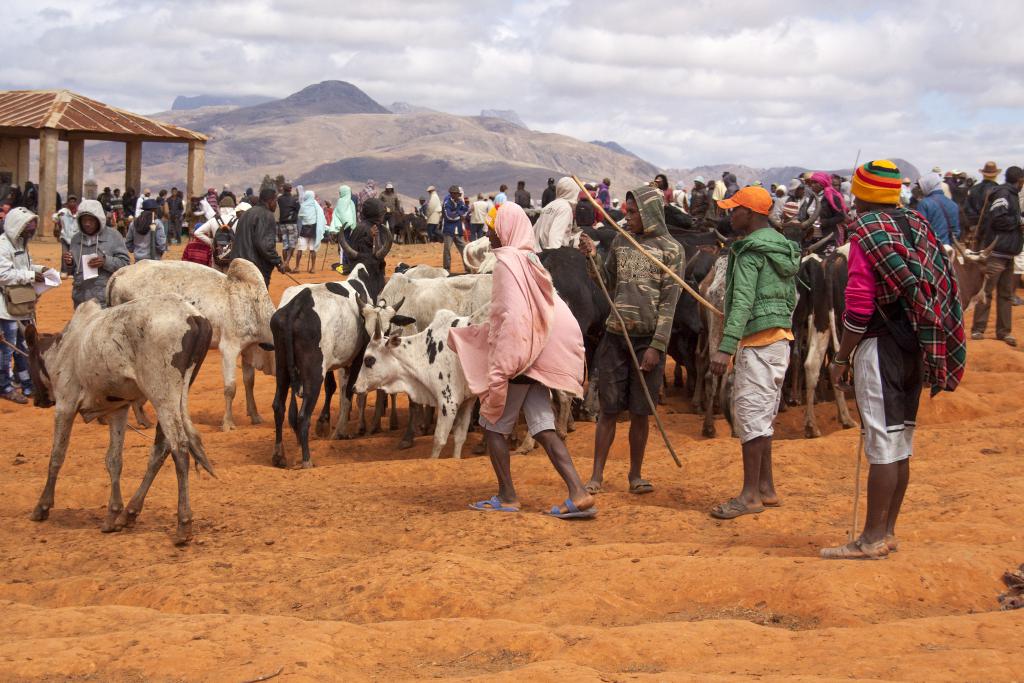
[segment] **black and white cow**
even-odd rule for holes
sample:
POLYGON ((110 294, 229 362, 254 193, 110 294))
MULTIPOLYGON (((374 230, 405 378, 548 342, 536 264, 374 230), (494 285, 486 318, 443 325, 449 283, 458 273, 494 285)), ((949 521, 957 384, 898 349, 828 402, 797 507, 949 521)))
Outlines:
POLYGON ((330 428, 330 403, 335 389, 339 390, 339 419, 330 438, 349 439, 347 418, 351 404, 352 390, 369 337, 365 331, 361 310, 363 304, 374 299, 377 294, 366 281, 372 279, 363 265, 359 263, 346 281, 293 287, 285 291, 281 305, 271 319, 276 365, 276 388, 274 401, 275 431, 274 466, 286 466, 282 429, 287 401, 289 422, 301 446, 303 467, 310 468, 309 431, 311 416, 323 385, 325 392, 325 401, 317 426, 317 432, 326 435, 330 428), (303 400, 300 408, 296 403, 300 395, 303 400))
MULTIPOLYGON (((470 392, 458 358, 448 343, 448 335, 451 328, 465 327, 471 323, 470 318, 457 316, 453 311, 441 309, 424 331, 408 336, 397 334, 386 335, 380 324, 376 325, 374 337, 367 345, 355 389, 358 393, 378 389, 392 394, 403 392, 415 403, 436 407, 437 415, 431 458, 438 458, 450 435, 454 438, 453 458, 460 459, 476 397, 470 392)), ((373 306, 366 305, 363 312, 376 316, 373 306)), ((393 323, 400 324, 399 316, 394 316, 393 323)))

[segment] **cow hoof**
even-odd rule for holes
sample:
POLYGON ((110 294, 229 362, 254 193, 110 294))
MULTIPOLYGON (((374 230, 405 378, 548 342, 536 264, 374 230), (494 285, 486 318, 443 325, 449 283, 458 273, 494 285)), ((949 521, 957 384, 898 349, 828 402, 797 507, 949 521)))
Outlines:
POLYGON ((483 455, 487 453, 487 448, 486 443, 482 441, 473 447, 472 452, 475 455, 483 455))
POLYGON ((850 422, 844 422, 840 424, 842 424, 842 428, 845 429, 851 429, 857 427, 856 423, 850 422))
POLYGON ((805 438, 810 439, 819 438, 821 435, 820 430, 815 426, 809 425, 805 425, 805 438))
POLYGON ((717 434, 715 426, 703 426, 702 429, 702 436, 709 438, 715 438, 717 434))
POLYGON ((126 508, 118 516, 114 523, 115 530, 119 531, 125 528, 133 527, 138 514, 138 511, 133 512, 126 508))
POLYGON ((37 505, 34 509, 31 515, 31 520, 34 521, 39 522, 47 520, 49 515, 49 508, 41 505, 37 505))
POLYGON ((330 433, 330 424, 328 420, 318 420, 315 425, 314 432, 316 436, 322 438, 326 438, 330 433))
POLYGON ((101 533, 111 533, 120 531, 123 527, 118 526, 117 521, 122 510, 114 511, 109 511, 105 520, 101 528, 101 533))
POLYGON ((310 461, 303 461, 301 465, 302 469, 312 469, 314 466, 312 462, 310 461))
POLYGON ((235 429, 235 426, 233 422, 223 422, 222 425, 222 432, 229 432, 235 429))
POLYGON ((278 468, 282 468, 282 469, 287 467, 287 462, 283 452, 276 449, 272 457, 272 465, 278 468))
POLYGON ((373 435, 378 433, 381 431, 379 427, 380 426, 371 426, 368 432, 368 434, 373 435))
POLYGON ((332 434, 331 439, 336 440, 350 440, 354 437, 346 433, 339 433, 335 432, 337 433, 332 434))
POLYGON ((250 416, 251 424, 256 425, 263 424, 264 420, 260 415, 256 414, 250 416))
POLYGON ((192 529, 193 523, 191 521, 183 523, 179 522, 173 542, 175 546, 180 547, 188 545, 193 538, 193 533, 192 529))
POLYGON ((397 446, 397 450, 404 450, 412 448, 413 444, 412 440, 408 440, 402 439, 397 446))

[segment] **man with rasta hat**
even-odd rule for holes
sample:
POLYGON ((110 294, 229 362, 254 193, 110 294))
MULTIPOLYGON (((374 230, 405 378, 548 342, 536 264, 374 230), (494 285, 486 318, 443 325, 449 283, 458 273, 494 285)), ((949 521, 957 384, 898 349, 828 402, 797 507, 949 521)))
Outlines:
POLYGON ((856 170, 851 184, 858 216, 851 233, 842 339, 829 371, 835 386, 848 386, 853 381, 862 427, 864 450, 869 464, 867 512, 861 536, 847 544, 820 550, 824 559, 883 559, 900 547, 894 531, 909 480, 914 431, 922 386, 929 385, 933 396, 941 391, 953 391, 962 379, 966 358, 966 345, 956 281, 947 255, 922 214, 900 207, 900 170, 889 159, 866 162, 856 170))

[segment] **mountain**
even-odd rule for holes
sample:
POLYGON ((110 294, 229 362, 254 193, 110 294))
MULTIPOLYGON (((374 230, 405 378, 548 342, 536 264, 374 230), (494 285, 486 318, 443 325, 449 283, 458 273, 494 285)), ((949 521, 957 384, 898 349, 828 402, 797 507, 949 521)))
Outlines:
MULTIPOLYGON (((523 180, 538 200, 548 178, 574 173, 588 179, 611 178, 616 189, 647 182, 658 169, 640 158, 562 135, 529 130, 514 112, 482 111, 487 116, 459 116, 396 102, 388 111, 355 86, 341 81, 326 81, 305 88, 283 99, 242 107, 222 105, 155 113, 154 118, 209 134, 206 150, 207 186, 227 184, 239 189, 257 185, 265 175, 282 175, 333 198, 340 183, 348 183, 357 192, 368 178, 394 183, 402 196, 415 199, 431 184, 444 188, 457 183, 471 193, 496 191, 499 185, 523 180)), ((144 185, 154 188, 184 185, 185 145, 146 143, 143 148, 144 185)), ((123 182, 124 146, 118 142, 89 142, 87 155, 101 185, 120 186, 123 182)))
MULTIPOLYGON (((785 184, 804 173, 817 170, 798 166, 790 166, 763 168, 750 167, 740 164, 715 164, 686 169, 670 169, 666 171, 672 184, 681 181, 689 188, 694 177, 701 176, 707 180, 720 179, 725 171, 736 174, 739 186, 743 186, 758 181, 767 187, 773 184, 785 184)), ((917 167, 905 160, 896 158, 892 160, 900 169, 904 176, 917 179, 921 174, 917 167)), ((826 172, 840 175, 849 178, 853 172, 851 168, 826 170, 826 172)))
POLYGON ((498 118, 513 124, 522 128, 527 128, 526 125, 514 110, 507 110, 485 109, 480 112, 480 117, 485 118, 498 118))
POLYGON ((230 95, 210 95, 186 96, 178 95, 171 106, 171 111, 192 110, 212 106, 227 106, 243 107, 261 104, 274 100, 270 97, 255 95, 234 96, 230 95))
POLYGON ((404 102, 395 101, 386 108, 392 113, 402 115, 416 113, 424 113, 428 112, 432 113, 436 113, 436 110, 404 102))
POLYGON ((590 144, 596 145, 610 150, 617 153, 633 157, 639 159, 639 156, 625 148, 617 142, 610 141, 591 140, 590 144))

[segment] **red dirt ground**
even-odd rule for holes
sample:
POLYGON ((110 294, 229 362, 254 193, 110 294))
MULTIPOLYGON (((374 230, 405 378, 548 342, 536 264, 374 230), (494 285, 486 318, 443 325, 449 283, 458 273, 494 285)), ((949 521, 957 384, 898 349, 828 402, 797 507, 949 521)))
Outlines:
MULTIPOLYGON (((275 681, 451 678, 494 681, 818 679, 1024 680, 1024 612, 997 612, 1000 575, 1024 561, 1021 460, 1024 355, 989 339, 971 343, 967 379, 957 393, 924 400, 912 479, 900 527, 901 551, 884 562, 827 562, 817 559, 818 547, 843 540, 850 520, 857 434, 837 429, 833 406, 818 410, 824 438, 805 441, 799 409, 780 415, 774 454, 783 507, 730 522, 711 520, 708 508, 738 491, 741 471, 737 441, 699 438, 699 421, 673 388, 661 414, 686 465, 678 470, 653 434, 645 471, 658 490, 641 498, 627 494, 624 433, 612 453, 597 520, 570 524, 537 514, 564 497, 564 490, 542 453, 514 458, 513 467, 525 512, 514 516, 469 511, 466 504, 494 493, 493 473, 486 458, 428 460, 428 437, 408 451, 396 451, 396 432, 338 442, 314 440, 313 471, 273 469, 272 378, 260 375, 256 389, 265 424, 249 426, 241 395, 234 401, 239 430, 221 434, 222 384, 213 353, 192 391, 191 409, 220 477, 191 476, 197 540, 183 550, 173 547, 175 480, 167 471, 159 476, 135 528, 119 534, 100 534, 108 492, 105 427, 77 423, 49 522, 28 520, 45 478, 53 422, 49 411, 3 403, 0 410, 5 445, 0 460, 0 680, 242 681, 281 672, 275 681)), ((149 440, 129 431, 122 483, 127 496, 142 476, 149 440)), ((57 331, 71 315, 69 286, 45 296, 40 312, 42 330, 57 331)), ((581 423, 567 441, 581 471, 589 474, 594 425, 581 423)), ((395 247, 389 261, 439 263, 439 247, 395 247)), ((51 242, 33 245, 36 261, 56 263, 56 246, 51 242)), ((276 273, 271 290, 276 301, 288 281, 276 273)), ((289 457, 298 456, 289 434, 289 457)))

